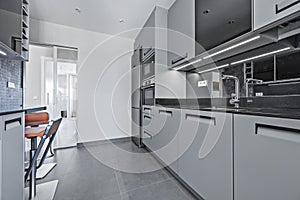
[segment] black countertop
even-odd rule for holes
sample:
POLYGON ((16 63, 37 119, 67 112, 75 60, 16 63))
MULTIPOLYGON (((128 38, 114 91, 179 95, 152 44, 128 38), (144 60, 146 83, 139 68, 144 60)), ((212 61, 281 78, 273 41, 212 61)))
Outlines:
POLYGON ((255 98, 241 99, 240 108, 238 109, 234 109, 233 106, 228 104, 229 99, 157 99, 155 104, 165 107, 179 109, 187 109, 204 111, 219 112, 223 112, 235 114, 251 115, 271 117, 281 118, 296 119, 300 119, 300 112, 299 97, 293 97, 293 99, 283 98, 285 99, 279 98, 267 98, 253 99, 255 98))
POLYGON ((0 116, 3 115, 12 114, 16 113, 25 112, 26 114, 29 113, 40 111, 45 110, 48 108, 45 106, 37 106, 35 107, 28 107, 21 109, 12 110, 8 111, 0 111, 0 116))

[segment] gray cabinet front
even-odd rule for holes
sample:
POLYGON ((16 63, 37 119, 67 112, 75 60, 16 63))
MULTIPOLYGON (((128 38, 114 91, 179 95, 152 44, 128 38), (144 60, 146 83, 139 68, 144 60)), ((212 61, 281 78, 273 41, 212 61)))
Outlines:
POLYGON ((290 15, 300 10, 300 1, 296 0, 254 0, 254 30, 261 28, 274 22, 280 19, 290 15))
POLYGON ((153 138, 156 144, 156 153, 159 158, 163 161, 165 165, 172 169, 173 171, 178 173, 178 163, 177 161, 179 157, 178 150, 179 152, 179 141, 178 132, 180 124, 181 116, 181 110, 177 109, 173 109, 160 107, 156 107, 159 120, 161 124, 161 128, 158 133, 153 138))
POLYGON ((188 110, 184 110, 182 114, 182 122, 180 134, 180 154, 182 155, 179 160, 179 176, 205 200, 232 200, 233 196, 232 165, 233 161, 232 148, 232 114, 209 112, 188 110))
POLYGON ((179 64, 195 56, 195 0, 177 0, 168 11, 168 66, 171 67, 179 64))
POLYGON ((16 114, 6 115, 2 116, 1 131, 0 130, 1 154, 1 162, 2 160, 1 169, 1 175, 2 173, 1 182, 1 189, 2 193, 1 196, 1 200, 20 200, 24 198, 24 133, 23 113, 16 114))
POLYGON ((253 116, 235 115, 234 120, 234 182, 235 200, 251 200, 255 199, 268 200, 300 200, 300 175, 299 171, 300 167, 300 120, 294 120, 275 118, 253 116))

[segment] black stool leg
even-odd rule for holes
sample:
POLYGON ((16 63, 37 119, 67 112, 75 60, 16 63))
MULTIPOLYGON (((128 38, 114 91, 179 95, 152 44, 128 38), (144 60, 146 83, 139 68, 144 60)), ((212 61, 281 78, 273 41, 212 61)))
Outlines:
MULTIPOLYGON (((32 170, 30 174, 29 187, 29 199, 31 200, 32 198, 33 200, 36 195, 36 160, 35 163, 33 165, 32 170)), ((30 159, 30 164, 34 159, 35 153, 37 149, 37 137, 33 137, 35 138, 31 138, 31 142, 30 159)))

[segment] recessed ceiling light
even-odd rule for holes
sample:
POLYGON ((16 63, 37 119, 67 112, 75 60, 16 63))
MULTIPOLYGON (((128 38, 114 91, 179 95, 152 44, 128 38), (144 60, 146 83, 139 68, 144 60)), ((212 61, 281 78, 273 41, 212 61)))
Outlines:
POLYGON ((123 19, 119 19, 119 23, 125 23, 125 20, 123 19))
POLYGON ((81 13, 81 9, 78 7, 74 9, 76 10, 75 11, 80 14, 81 13))
POLYGON ((0 54, 4 56, 8 55, 4 52, 0 50, 0 54))

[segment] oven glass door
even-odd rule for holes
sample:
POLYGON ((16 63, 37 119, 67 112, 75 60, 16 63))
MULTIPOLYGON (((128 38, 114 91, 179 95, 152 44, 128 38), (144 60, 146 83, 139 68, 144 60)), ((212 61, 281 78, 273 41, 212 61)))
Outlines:
POLYGON ((145 80, 153 76, 154 76, 154 63, 145 63, 144 65, 143 63, 142 70, 143 76, 143 80, 145 80))
POLYGON ((154 105, 155 101, 154 103, 155 99, 155 87, 153 86, 145 88, 143 90, 143 105, 154 105))

